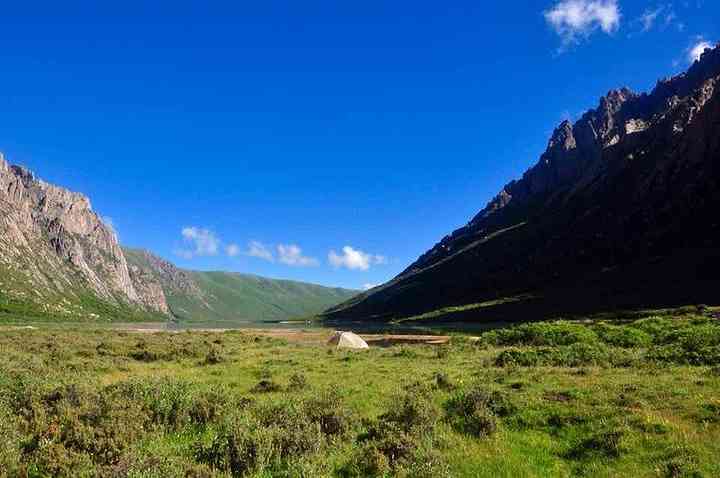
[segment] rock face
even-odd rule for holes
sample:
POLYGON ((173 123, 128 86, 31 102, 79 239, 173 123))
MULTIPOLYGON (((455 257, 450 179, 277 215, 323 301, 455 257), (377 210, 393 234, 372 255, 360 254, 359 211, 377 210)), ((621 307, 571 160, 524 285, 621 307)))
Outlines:
POLYGON ((328 319, 386 318, 412 315, 452 305, 475 303, 528 292, 547 297, 562 291, 585 291, 602 302, 595 307, 650 306, 667 302, 713 299, 720 275, 719 233, 720 205, 720 46, 708 51, 683 75, 660 81, 651 93, 636 94, 627 89, 613 90, 600 100, 598 107, 585 113, 574 125, 567 121, 557 126, 541 159, 518 180, 510 182, 465 226, 448 235, 389 283, 327 312, 328 319))
POLYGON ((0 263, 3 284, 0 289, 8 302, 28 302, 35 311, 62 315, 66 314, 75 315, 92 314, 92 306, 85 312, 80 302, 100 301, 110 305, 134 307, 167 315, 168 309, 164 295, 158 284, 141 275, 132 274, 114 233, 91 208, 88 197, 47 183, 37 178, 25 168, 10 165, 0 155, 0 263))

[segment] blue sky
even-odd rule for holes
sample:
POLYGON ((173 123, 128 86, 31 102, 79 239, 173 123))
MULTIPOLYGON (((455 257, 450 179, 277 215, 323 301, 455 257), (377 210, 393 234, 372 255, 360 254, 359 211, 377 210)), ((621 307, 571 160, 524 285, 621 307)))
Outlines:
POLYGON ((98 213, 111 219, 123 244, 148 248, 186 268, 230 270, 356 288, 390 279, 443 236, 469 220, 504 184, 535 163, 554 127, 566 117, 575 118, 613 87, 628 86, 637 91, 650 89, 657 79, 686 69, 696 46, 720 41, 720 2, 705 0, 671 1, 581 0, 517 2, 449 1, 267 2, 6 2, 0 21, 0 39, 3 52, 0 79, 0 149, 9 161, 26 165, 47 180, 88 194, 98 213))

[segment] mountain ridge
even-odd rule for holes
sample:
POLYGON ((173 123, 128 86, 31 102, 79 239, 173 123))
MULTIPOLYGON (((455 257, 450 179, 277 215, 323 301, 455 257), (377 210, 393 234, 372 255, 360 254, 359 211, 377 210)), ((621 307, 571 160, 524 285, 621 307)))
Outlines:
POLYGON ((114 232, 93 209, 87 196, 43 181, 26 168, 9 164, 0 154, 0 318, 22 319, 82 320, 168 320, 181 318, 189 321, 211 319, 232 323, 237 316, 249 321, 290 318, 297 315, 313 315, 350 297, 357 291, 272 279, 221 272, 205 273, 180 269, 170 262, 151 253, 122 247, 114 232))
MULTIPOLYGON (((519 179, 511 181, 464 226, 447 235, 391 281, 326 312, 328 320, 371 318, 381 320, 424 313, 430 310, 541 290, 564 281, 572 287, 573 280, 605 281, 600 272, 629 267, 642 278, 640 261, 668 260, 667 272, 674 270, 670 265, 688 248, 686 261, 702 263, 702 249, 715 261, 712 245, 704 239, 716 237, 718 225, 711 212, 718 203, 718 98, 717 87, 720 80, 720 46, 706 51, 685 73, 660 81, 650 93, 636 94, 626 88, 609 91, 596 108, 588 111, 573 124, 565 120, 555 129, 541 158, 519 179), (683 237, 682 227, 692 229, 692 238, 683 237), (693 207, 702 209, 694 219, 689 212, 693 207)), ((638 305, 653 301, 637 299, 638 305)))

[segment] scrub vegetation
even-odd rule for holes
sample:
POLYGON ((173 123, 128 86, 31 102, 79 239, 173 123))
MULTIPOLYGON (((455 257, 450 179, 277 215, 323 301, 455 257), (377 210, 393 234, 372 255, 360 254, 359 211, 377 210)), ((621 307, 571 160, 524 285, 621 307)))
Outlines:
POLYGON ((150 333, 79 328, 1 329, 0 340, 0 476, 207 477, 362 477, 593 476, 690 477, 720 477, 720 322, 707 309, 691 309, 641 319, 576 322, 539 322, 490 331, 477 338, 454 336, 449 344, 374 348, 360 352, 341 351, 309 343, 257 336, 243 331, 150 333))

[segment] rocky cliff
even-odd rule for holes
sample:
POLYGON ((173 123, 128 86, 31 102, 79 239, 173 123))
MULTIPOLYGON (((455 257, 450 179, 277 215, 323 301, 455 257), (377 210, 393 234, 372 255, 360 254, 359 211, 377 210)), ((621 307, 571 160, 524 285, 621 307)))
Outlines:
POLYGON ((357 318, 385 319, 422 313, 443 307, 488 301, 520 294, 552 298, 558 311, 571 304, 592 307, 652 306, 677 301, 713 300, 720 275, 720 256, 718 249, 720 194, 720 46, 707 52, 682 75, 660 81, 650 94, 637 94, 625 88, 607 93, 596 108, 587 112, 575 124, 565 121, 556 128, 541 159, 518 180, 508 183, 467 225, 449 234, 389 283, 328 312, 330 319, 357 318))
POLYGON ((80 317, 97 315, 104 306, 139 309, 162 314, 168 314, 168 307, 162 290, 157 282, 146 276, 131 273, 124 255, 113 232, 92 209, 88 197, 44 182, 23 167, 10 165, 0 155, 0 299, 8 311, 19 310, 62 316, 80 317))

